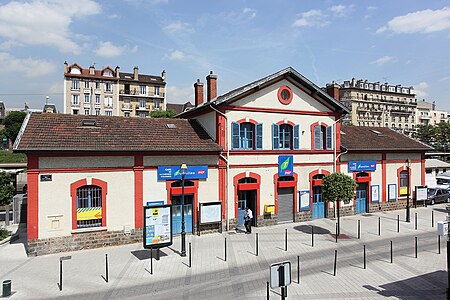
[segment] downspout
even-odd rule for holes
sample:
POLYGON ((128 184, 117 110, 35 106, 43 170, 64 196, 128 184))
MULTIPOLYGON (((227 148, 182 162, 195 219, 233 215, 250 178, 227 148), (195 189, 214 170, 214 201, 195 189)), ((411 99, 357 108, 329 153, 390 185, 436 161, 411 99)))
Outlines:
POLYGON ((228 162, 229 155, 228 138, 227 131, 228 123, 227 116, 223 113, 215 108, 211 103, 210 106, 214 111, 218 113, 224 117, 226 121, 225 132, 225 145, 227 153, 227 157, 225 158, 222 153, 218 156, 221 157, 226 163, 226 191, 225 195, 226 199, 225 198, 226 207, 225 211, 226 219, 226 231, 229 231, 229 219, 228 208, 229 210, 228 203, 228 194, 228 190, 229 164, 229 160, 228 162))

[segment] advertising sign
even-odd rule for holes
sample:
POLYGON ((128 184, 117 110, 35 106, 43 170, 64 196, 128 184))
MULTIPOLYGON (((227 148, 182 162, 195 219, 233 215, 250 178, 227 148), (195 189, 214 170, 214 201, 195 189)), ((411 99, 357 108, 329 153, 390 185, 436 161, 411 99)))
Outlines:
POLYGON ((310 191, 308 190, 302 190, 300 191, 299 192, 300 206, 299 206, 301 211, 309 211, 310 209, 310 191))
POLYGON ((222 221, 222 203, 220 202, 210 202, 208 203, 200 203, 200 224, 217 223, 222 221))
POLYGON ((77 221, 92 220, 97 219, 101 219, 102 217, 102 207, 91 207, 87 208, 77 208, 77 221))
MULTIPOLYGON (((180 166, 158 166, 158 180, 174 180, 181 179, 180 170, 180 166)), ((208 178, 208 167, 206 166, 187 166, 187 172, 185 176, 185 179, 199 179, 208 178)))
POLYGON ((293 156, 279 156, 278 159, 278 174, 280 177, 287 176, 293 176, 293 156))
POLYGON ((372 185, 371 188, 371 201, 374 202, 379 202, 380 200, 380 194, 379 189, 380 191, 380 186, 378 185, 372 185))
POLYGON ((388 187, 388 200, 391 201, 395 201, 397 198, 397 185, 395 184, 389 184, 388 187))
POLYGON ((348 164, 349 171, 352 172, 372 171, 375 171, 376 169, 376 161, 350 161, 348 164))
POLYGON ((144 206, 144 219, 143 242, 144 248, 159 248, 168 246, 172 245, 172 205, 154 205, 152 206, 144 206))

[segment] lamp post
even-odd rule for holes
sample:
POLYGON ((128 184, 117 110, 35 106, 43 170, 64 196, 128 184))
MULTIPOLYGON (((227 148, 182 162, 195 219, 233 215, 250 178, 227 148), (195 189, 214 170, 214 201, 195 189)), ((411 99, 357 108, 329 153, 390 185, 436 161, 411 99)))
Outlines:
POLYGON ((181 167, 180 168, 180 174, 182 178, 181 183, 182 188, 181 203, 181 252, 180 256, 185 257, 186 255, 186 243, 185 239, 186 235, 185 228, 184 205, 184 184, 185 176, 187 172, 187 167, 185 163, 182 163, 181 167))
POLYGON ((406 212, 406 222, 410 223, 410 159, 408 159, 406 160, 407 168, 407 195, 406 212))

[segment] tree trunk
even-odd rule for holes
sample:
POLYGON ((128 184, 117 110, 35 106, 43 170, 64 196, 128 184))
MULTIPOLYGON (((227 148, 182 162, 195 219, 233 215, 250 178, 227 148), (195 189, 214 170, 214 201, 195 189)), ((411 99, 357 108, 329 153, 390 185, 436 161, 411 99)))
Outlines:
POLYGON ((339 237, 340 233, 340 201, 338 198, 336 202, 337 212, 337 218, 338 230, 337 234, 339 237))

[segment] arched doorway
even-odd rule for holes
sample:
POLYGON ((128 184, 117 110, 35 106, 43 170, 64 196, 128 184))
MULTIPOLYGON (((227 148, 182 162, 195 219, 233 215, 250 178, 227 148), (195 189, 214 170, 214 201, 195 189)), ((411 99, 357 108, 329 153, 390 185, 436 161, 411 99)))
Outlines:
MULTIPOLYGON (((195 206, 196 208, 197 187, 198 183, 194 181, 189 180, 185 180, 184 185, 184 209, 185 231, 187 233, 193 233, 193 225, 196 219, 194 213, 196 211, 195 206)), ((182 228, 182 216, 181 212, 182 204, 182 192, 181 181, 174 181, 170 183, 170 192, 169 197, 170 197, 168 202, 172 204, 172 234, 176 235, 181 234, 182 228)))
POLYGON ((312 203, 313 201, 312 210, 312 217, 313 219, 324 218, 325 216, 325 203, 322 196, 322 180, 325 175, 323 174, 317 174, 312 177, 312 203))
POLYGON ((259 204, 260 182, 260 176, 254 173, 250 172, 245 172, 247 173, 242 173, 234 177, 235 195, 235 216, 237 220, 237 224, 236 225, 238 229, 244 229, 244 218, 245 208, 247 207, 252 210, 253 215, 252 226, 257 226, 259 211, 259 204))
POLYGON ((368 212, 369 188, 368 190, 371 177, 370 179, 370 174, 366 172, 360 172, 355 174, 355 179, 357 183, 356 192, 356 213, 364 213, 368 212))
POLYGON ((295 219, 295 214, 297 210, 297 181, 298 176, 295 172, 292 176, 284 176, 280 177, 277 172, 274 176, 275 188, 275 203, 276 205, 275 210, 278 219, 278 223, 282 223, 293 222, 295 219))

